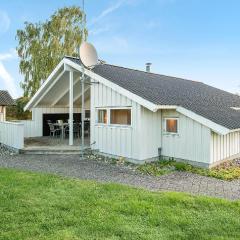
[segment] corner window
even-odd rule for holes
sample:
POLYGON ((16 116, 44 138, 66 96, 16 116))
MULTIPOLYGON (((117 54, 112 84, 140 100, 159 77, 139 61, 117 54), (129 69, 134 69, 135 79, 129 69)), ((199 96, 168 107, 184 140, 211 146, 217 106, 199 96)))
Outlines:
POLYGON ((175 134, 178 133, 178 119, 176 118, 166 118, 165 121, 165 129, 166 133, 171 133, 175 134))
POLYGON ((125 125, 131 125, 131 109, 111 109, 110 112, 111 119, 110 123, 112 124, 125 125))
POLYGON ((99 109, 98 112, 98 117, 97 122, 103 124, 107 124, 107 110, 105 109, 99 109))

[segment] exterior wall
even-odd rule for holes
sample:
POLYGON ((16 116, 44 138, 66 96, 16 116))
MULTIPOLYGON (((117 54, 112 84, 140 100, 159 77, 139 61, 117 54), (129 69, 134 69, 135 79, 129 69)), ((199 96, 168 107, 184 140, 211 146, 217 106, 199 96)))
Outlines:
POLYGON ((220 135, 216 133, 212 132, 211 135, 211 163, 213 163, 213 164, 219 161, 224 160, 229 158, 234 157, 234 155, 240 154, 240 132, 236 132, 230 133, 226 135, 220 135))
POLYGON ((100 83, 91 85, 91 143, 95 143, 91 148, 96 149, 103 153, 116 156, 120 156, 125 157, 131 159, 140 159, 139 143, 140 139, 139 129, 140 119, 141 106, 135 102, 120 94, 108 87, 100 83), (96 123, 96 109, 101 108, 118 107, 130 107, 132 111, 132 125, 130 126, 105 125, 96 123))
POLYGON ((4 121, 6 122, 0 122, 0 143, 12 148, 16 149, 18 150, 23 148, 24 146, 24 126, 22 123, 8 122, 4 121))
POLYGON ((141 106, 141 108, 140 117, 138 118, 139 124, 138 131, 140 135, 139 140, 139 145, 138 150, 140 153, 140 160, 144 160, 158 157, 159 153, 158 152, 158 148, 162 147, 161 132, 162 127, 161 118, 161 111, 153 112, 141 106))
POLYGON ((164 118, 169 117, 177 117, 179 120, 179 134, 168 134, 163 131, 162 138, 162 155, 190 161, 202 163, 206 166, 210 164, 210 149, 211 133, 210 129, 191 119, 179 113, 174 110, 162 110, 162 126, 164 123, 164 118))
POLYGON ((211 133, 210 129, 187 117, 173 110, 160 110, 156 112, 153 112, 143 107, 108 87, 100 83, 91 85, 91 143, 96 143, 91 147, 98 150, 102 153, 119 157, 121 156, 136 162, 142 162, 156 159, 159 155, 158 150, 161 146, 162 150, 162 155, 173 158, 186 160, 194 162, 198 162, 204 165, 210 165, 210 147, 211 133), (115 108, 118 107, 131 107, 132 111, 132 126, 119 126, 108 124, 99 124, 96 122, 97 118, 97 108, 115 108), (164 133, 163 129, 164 119, 166 117, 177 117, 179 120, 179 133, 176 135, 164 133))

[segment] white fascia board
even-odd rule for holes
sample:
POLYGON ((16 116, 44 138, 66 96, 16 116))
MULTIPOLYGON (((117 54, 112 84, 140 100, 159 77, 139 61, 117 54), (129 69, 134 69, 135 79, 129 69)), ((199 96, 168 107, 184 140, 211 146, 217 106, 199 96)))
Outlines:
POLYGON ((192 119, 209 128, 213 131, 221 135, 225 135, 229 133, 230 131, 229 129, 214 122, 193 112, 182 107, 178 107, 177 106, 176 111, 192 119))
POLYGON ((164 109, 162 110, 166 109, 173 110, 171 109, 175 110, 174 109, 176 110, 178 106, 174 105, 157 105, 157 110, 159 110, 164 109))
POLYGON ((240 128, 236 128, 238 129, 231 129, 230 132, 231 133, 240 131, 240 128))
POLYGON ((38 90, 35 94, 30 100, 24 108, 24 111, 31 110, 34 106, 35 101, 44 93, 45 88, 47 88, 47 86, 51 80, 55 75, 59 69, 63 66, 64 62, 64 58, 56 67, 52 72, 47 79, 43 84, 38 90))
MULTIPOLYGON (((92 78, 92 79, 105 85, 109 87, 115 91, 125 96, 141 105, 154 112, 155 112, 158 110, 157 105, 150 102, 129 91, 110 81, 87 69, 85 67, 85 74, 92 78)), ((79 64, 75 63, 68 59, 64 59, 64 63, 67 64, 81 72, 82 72, 82 68, 79 64)))

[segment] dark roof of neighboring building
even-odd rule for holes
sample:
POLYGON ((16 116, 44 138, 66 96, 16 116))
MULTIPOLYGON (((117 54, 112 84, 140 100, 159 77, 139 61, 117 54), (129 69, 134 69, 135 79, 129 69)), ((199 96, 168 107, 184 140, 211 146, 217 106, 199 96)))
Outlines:
MULTIPOLYGON (((240 128, 240 110, 235 110, 231 107, 240 107, 240 96, 212 87, 201 82, 194 81, 147 72, 106 64, 101 64, 94 67, 92 71, 97 74, 131 92, 157 105, 174 105, 183 107, 216 123, 230 129, 236 129, 240 128)), ((80 60, 76 58, 66 57, 76 63, 81 64, 80 60)))
POLYGON ((0 106, 4 106, 13 105, 16 103, 14 101, 8 92, 9 91, 1 90, 0 91, 0 106))

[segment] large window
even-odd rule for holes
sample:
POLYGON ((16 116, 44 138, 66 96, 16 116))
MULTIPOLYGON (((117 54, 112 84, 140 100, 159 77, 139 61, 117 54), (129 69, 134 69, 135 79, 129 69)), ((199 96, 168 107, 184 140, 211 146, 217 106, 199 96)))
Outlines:
POLYGON ((107 124, 107 110, 105 109, 99 109, 98 112, 98 118, 97 122, 103 124, 107 124))
POLYGON ((110 122, 111 124, 126 125, 131 125, 131 109, 110 109, 110 114, 111 118, 110 122))
POLYGON ((165 131, 168 133, 174 133, 174 134, 178 133, 178 119, 176 118, 166 118, 165 121, 165 131))

